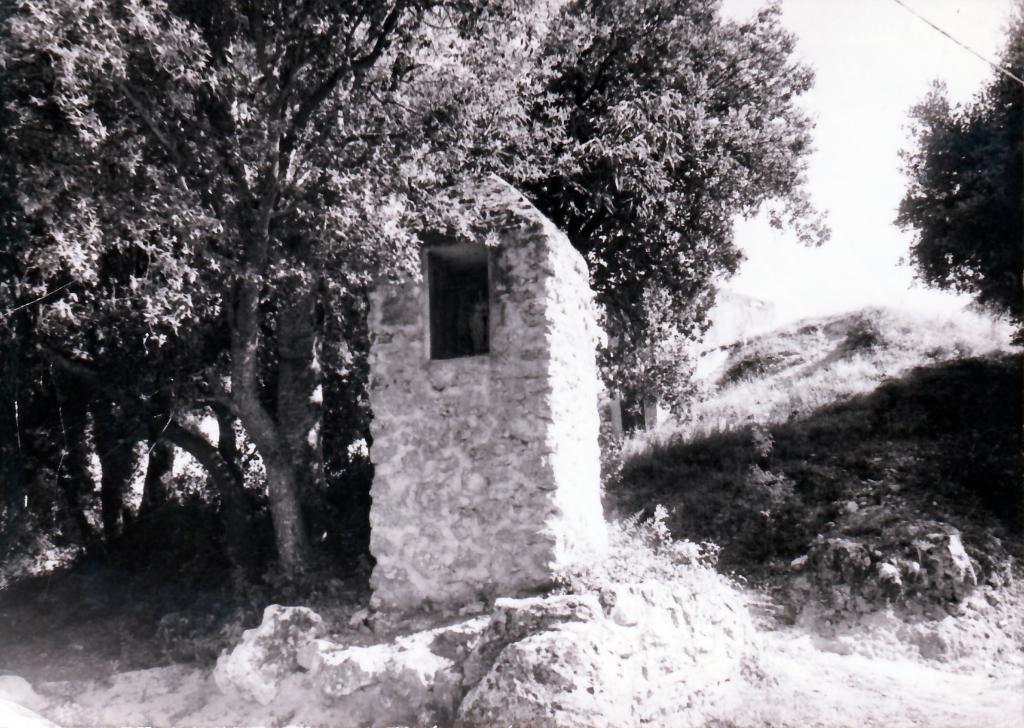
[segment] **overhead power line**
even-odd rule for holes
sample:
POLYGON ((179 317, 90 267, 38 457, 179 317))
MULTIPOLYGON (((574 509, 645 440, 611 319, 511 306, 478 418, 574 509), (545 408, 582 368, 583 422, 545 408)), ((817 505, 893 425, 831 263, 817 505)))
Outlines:
POLYGON ((947 38, 962 48, 983 61, 1000 73, 1016 82, 1024 87, 1024 80, 1006 68, 991 60, 959 40, 942 28, 910 7, 901 0, 892 0, 897 4, 947 38))
POLYGON ((20 305, 14 307, 1 315, 6 318, 21 310, 40 302, 59 293, 73 284, 75 281, 69 281, 59 287, 49 291, 34 299, 20 305))

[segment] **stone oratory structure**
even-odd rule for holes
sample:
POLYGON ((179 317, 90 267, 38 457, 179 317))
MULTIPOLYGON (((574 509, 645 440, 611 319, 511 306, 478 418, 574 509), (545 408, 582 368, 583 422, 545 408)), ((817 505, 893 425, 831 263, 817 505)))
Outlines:
POLYGON ((371 458, 375 466, 371 513, 371 551, 377 562, 371 580, 374 609, 403 612, 427 608, 450 609, 483 599, 524 594, 549 585, 556 570, 604 550, 606 534, 600 500, 598 434, 600 385, 594 356, 598 329, 585 261, 562 233, 511 186, 493 177, 482 184, 477 199, 490 223, 490 246, 480 240, 439 242, 423 248, 423 279, 378 286, 371 296, 370 403, 373 413, 371 458))

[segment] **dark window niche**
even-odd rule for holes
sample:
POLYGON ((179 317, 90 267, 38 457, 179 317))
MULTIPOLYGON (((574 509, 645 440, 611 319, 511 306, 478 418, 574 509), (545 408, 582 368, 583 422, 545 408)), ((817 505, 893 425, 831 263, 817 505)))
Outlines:
POLYGON ((432 359, 446 359, 489 354, 489 297, 487 249, 481 246, 449 246, 428 251, 426 259, 429 288, 430 351, 432 359))

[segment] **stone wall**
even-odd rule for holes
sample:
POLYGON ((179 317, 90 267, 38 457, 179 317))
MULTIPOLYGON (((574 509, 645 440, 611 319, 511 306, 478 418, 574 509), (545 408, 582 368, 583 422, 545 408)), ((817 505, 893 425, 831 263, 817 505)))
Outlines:
POLYGON ((558 230, 511 187, 493 178, 480 192, 479 202, 486 208, 499 242, 489 249, 489 354, 438 360, 429 357, 426 287, 423 280, 379 287, 371 296, 371 407, 374 413, 371 458, 375 465, 371 515, 371 551, 377 562, 371 580, 374 608, 402 611, 431 606, 449 607, 495 596, 525 593, 550 583, 553 569, 604 549, 605 533, 599 495, 598 406, 599 383, 594 356, 597 328, 585 262, 558 230))

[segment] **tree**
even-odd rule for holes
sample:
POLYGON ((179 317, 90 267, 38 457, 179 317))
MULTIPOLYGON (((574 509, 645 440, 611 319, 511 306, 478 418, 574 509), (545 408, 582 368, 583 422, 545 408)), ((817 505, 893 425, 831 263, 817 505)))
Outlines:
MULTIPOLYGON (((633 366, 652 379, 672 369, 674 345, 647 356, 641 344, 653 336, 697 336, 715 277, 734 269, 740 256, 731 239, 731 219, 777 199, 776 221, 808 219, 800 185, 810 126, 793 101, 810 83, 810 71, 791 60, 792 38, 781 29, 776 7, 741 25, 720 20, 714 0, 651 3, 430 0, 199 1, 195 0, 17 0, 3 26, 0 60, 10 115, 10 158, 25 243, 15 255, 19 301, 49 294, 31 322, 35 346, 56 369, 92 387, 95 434, 113 441, 162 439, 190 450, 229 494, 239 474, 226 440, 215 447, 184 427, 185 416, 205 407, 240 425, 262 459, 282 571, 297 577, 308 560, 304 502, 324 490, 325 478, 347 465, 335 455, 326 474, 323 440, 330 425, 336 453, 347 433, 364 426, 365 292, 373 280, 416 270, 420 243, 428 233, 472 235, 478 210, 468 204, 476 178, 492 172, 518 184, 562 227, 586 257, 616 343, 606 354, 613 385, 633 366), (324 410, 352 413, 352 429, 325 422, 324 410), (103 430, 123 416, 125 432, 103 430)), ((106 522, 117 532, 117 484, 110 483, 106 522)))
MULTIPOLYGON (((17 288, 19 274, 18 253, 23 240, 23 231, 19 223, 19 209, 14 191, 17 174, 9 154, 0 157, 0 316, 0 436, 0 480, 3 498, 0 507, 0 556, 6 555, 9 545, 8 540, 18 528, 22 515, 24 499, 24 477, 20 454, 21 449, 18 416, 18 398, 20 374, 20 353, 24 327, 24 314, 20 315, 17 288)), ((7 93, 5 84, 0 84, 0 142, 8 138, 7 131, 13 121, 6 109, 7 93)))
MULTIPOLYGON (((954 105, 948 101, 944 87, 940 83, 910 112, 914 123, 914 146, 902 154, 908 187, 898 209, 897 224, 915 234, 909 255, 919 278, 933 287, 971 294, 982 307, 1011 317, 1020 325, 1024 320, 1024 293, 1021 282, 1024 254, 1024 85, 998 72, 987 86, 970 104, 954 105)), ((1024 78, 1024 6, 1020 6, 1010 26, 999 64, 1019 78, 1024 78)))
MULTIPOLYGON (((88 377, 111 370, 128 350, 143 368, 164 356, 175 373, 170 401, 219 403, 238 418, 264 464, 280 564, 287 575, 301 574, 309 550, 299 495, 323 487, 321 345, 327 301, 360 296, 374 277, 411 269, 417 261, 418 234, 426 229, 467 229, 471 215, 462 203, 464 181, 484 171, 524 170, 524 162, 499 155, 526 127, 523 100, 532 75, 518 72, 530 55, 529 14, 514 2, 483 5, 455 0, 194 2, 190 0, 95 2, 20 0, 5 25, 1 63, 14 95, 12 137, 19 167, 18 192, 32 240, 18 260, 25 291, 44 292, 60 282, 69 292, 42 312, 37 326, 64 344, 54 359, 88 377), (202 342, 222 342, 222 351, 197 349, 195 332, 202 342)), ((113 405, 149 403, 159 387, 132 380, 113 405)))
POLYGON ((791 223, 807 242, 820 242, 828 235, 811 210, 804 188, 804 170, 811 143, 811 122, 795 100, 812 85, 813 72, 793 58, 795 38, 782 27, 779 5, 769 5, 747 22, 729 22, 720 17, 718 0, 673 1, 576 0, 567 4, 554 21, 544 49, 547 93, 533 109, 536 124, 557 124, 561 130, 546 176, 519 180, 539 207, 559 225, 586 258, 611 340, 604 357, 608 384, 619 389, 638 386, 648 395, 670 396, 680 388, 682 347, 672 344, 701 336, 717 280, 736 271, 742 256, 732 237, 734 217, 753 214, 767 204, 773 224, 791 223))

